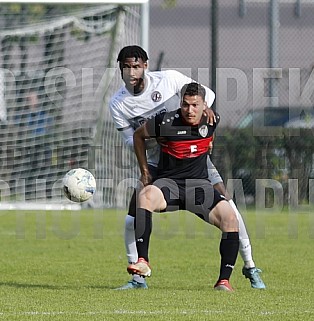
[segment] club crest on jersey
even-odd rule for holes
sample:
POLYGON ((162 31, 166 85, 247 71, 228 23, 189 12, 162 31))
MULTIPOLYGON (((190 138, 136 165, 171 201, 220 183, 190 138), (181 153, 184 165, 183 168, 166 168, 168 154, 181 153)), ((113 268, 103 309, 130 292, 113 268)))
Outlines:
POLYGON ((162 96, 160 92, 158 91, 154 91, 151 96, 152 100, 155 102, 159 102, 161 100, 162 96))
POLYGON ((202 125, 198 130, 200 135, 203 137, 206 137, 208 133, 208 127, 206 125, 202 125))

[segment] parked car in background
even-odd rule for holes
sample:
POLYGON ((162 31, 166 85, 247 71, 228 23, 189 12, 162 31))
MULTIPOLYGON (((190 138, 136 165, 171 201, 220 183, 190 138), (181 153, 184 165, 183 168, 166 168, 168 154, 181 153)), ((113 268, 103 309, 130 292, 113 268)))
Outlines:
POLYGON ((308 121, 310 119, 309 123, 314 123, 314 107, 292 107, 285 106, 281 107, 271 107, 259 108, 251 110, 240 120, 237 127, 240 128, 247 128, 252 127, 256 128, 261 127, 266 127, 270 126, 275 127, 292 127, 297 126, 298 122, 304 126, 308 121), (291 126, 286 126, 289 122, 291 126), (290 122, 294 121, 296 123, 290 123, 290 122))

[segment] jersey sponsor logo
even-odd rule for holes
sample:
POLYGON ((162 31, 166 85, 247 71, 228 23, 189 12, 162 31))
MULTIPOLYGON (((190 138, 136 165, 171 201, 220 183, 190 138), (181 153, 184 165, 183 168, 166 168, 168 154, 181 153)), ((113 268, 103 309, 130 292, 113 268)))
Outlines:
POLYGON ((199 133, 202 137, 206 137, 208 133, 208 129, 207 125, 202 125, 199 129, 199 133))
POLYGON ((162 94, 158 91, 154 91, 151 95, 151 97, 154 102, 158 102, 161 101, 162 97, 162 94))
POLYGON ((152 118, 157 116, 158 115, 166 113, 167 111, 165 107, 163 107, 163 108, 148 116, 147 116, 146 120, 152 119, 152 118))
POLYGON ((144 116, 138 116, 128 120, 131 125, 131 127, 135 129, 139 127, 144 124, 147 120, 152 118, 160 114, 166 113, 166 108, 162 107, 160 110, 156 111, 150 115, 147 115, 146 118, 144 114, 144 116))

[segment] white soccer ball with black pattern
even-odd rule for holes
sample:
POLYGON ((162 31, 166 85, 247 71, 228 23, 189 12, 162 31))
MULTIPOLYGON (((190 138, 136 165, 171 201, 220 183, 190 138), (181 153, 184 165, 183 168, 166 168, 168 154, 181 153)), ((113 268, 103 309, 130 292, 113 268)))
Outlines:
POLYGON ((74 202, 84 202, 88 200, 93 196, 96 191, 96 182, 95 178, 92 173, 85 169, 81 168, 72 169, 66 173, 63 179, 63 190, 66 197, 70 200, 74 202))

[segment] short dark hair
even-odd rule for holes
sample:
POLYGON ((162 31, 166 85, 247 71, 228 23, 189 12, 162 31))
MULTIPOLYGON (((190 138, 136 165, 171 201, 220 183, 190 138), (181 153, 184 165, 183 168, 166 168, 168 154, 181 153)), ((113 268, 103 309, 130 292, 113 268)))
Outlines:
POLYGON ((142 59, 144 63, 145 62, 149 59, 147 54, 145 50, 139 46, 135 45, 130 45, 132 46, 126 46, 123 48, 121 50, 118 55, 117 60, 117 62, 123 62, 125 59, 130 58, 135 58, 136 62, 138 59, 142 59))
POLYGON ((200 84, 195 82, 193 82, 183 86, 181 90, 181 100, 185 95, 190 96, 197 96, 195 95, 202 97, 203 100, 205 101, 206 92, 204 87, 200 84))

